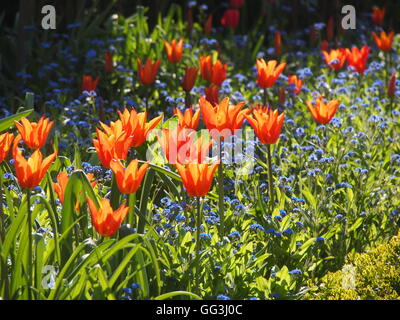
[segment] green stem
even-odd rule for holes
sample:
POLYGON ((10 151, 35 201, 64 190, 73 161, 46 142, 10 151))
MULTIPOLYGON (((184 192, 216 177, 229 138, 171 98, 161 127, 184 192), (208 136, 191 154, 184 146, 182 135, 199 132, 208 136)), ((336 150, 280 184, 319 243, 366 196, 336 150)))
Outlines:
POLYGON ((131 228, 133 227, 134 223, 134 213, 136 201, 136 193, 131 193, 129 196, 129 206, 128 223, 129 223, 131 228))
POLYGON ((273 185, 272 168, 271 149, 271 145, 269 144, 267 144, 267 156, 268 174, 268 182, 270 201, 272 207, 274 204, 274 198, 273 185))
POLYGON ((33 263, 32 254, 32 246, 33 242, 32 235, 32 214, 30 206, 30 202, 31 190, 27 188, 27 198, 28 218, 28 266, 27 264, 28 270, 28 299, 33 299, 32 292, 32 284, 33 286, 32 279, 32 267, 33 263))
POLYGON ((269 105, 268 100, 268 93, 267 88, 264 88, 263 93, 264 91, 264 105, 267 106, 269 105))
POLYGON ((200 270, 199 266, 200 258, 200 232, 201 218, 200 197, 196 197, 197 210, 196 227, 196 251, 195 266, 196 274, 195 272, 196 284, 196 289, 200 294, 200 270))
POLYGON ((222 138, 220 137, 218 144, 218 157, 220 164, 219 162, 218 171, 218 185, 219 205, 220 226, 220 237, 222 238, 224 235, 224 191, 223 187, 224 175, 223 171, 222 150, 222 138))

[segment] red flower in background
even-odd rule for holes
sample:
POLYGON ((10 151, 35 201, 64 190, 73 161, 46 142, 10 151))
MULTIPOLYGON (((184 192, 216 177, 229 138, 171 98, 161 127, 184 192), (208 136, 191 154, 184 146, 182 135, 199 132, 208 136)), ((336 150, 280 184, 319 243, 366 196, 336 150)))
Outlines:
POLYGON ((209 15, 206 20, 204 24, 204 34, 208 35, 211 34, 212 28, 212 14, 209 14, 209 15))
POLYGON ((96 79, 89 75, 83 75, 82 79, 82 83, 81 92, 86 91, 90 92, 91 91, 95 91, 97 87, 98 83, 100 79, 99 77, 96 77, 96 79))
POLYGON ((384 17, 386 12, 385 8, 380 9, 380 8, 377 7, 373 9, 373 13, 372 17, 373 23, 377 26, 382 26, 384 17))
POLYGON ((274 42, 275 50, 275 55, 278 56, 282 53, 281 52, 282 44, 280 31, 276 31, 275 34, 274 42))
POLYGON ((390 79, 388 87, 388 89, 387 93, 390 98, 393 98, 395 94, 395 86, 396 78, 396 74, 397 73, 393 72, 390 79))
POLYGON ((238 9, 242 7, 244 5, 245 1, 246 0, 230 0, 230 6, 233 8, 238 9))
POLYGON ((182 59, 183 49, 183 39, 180 39, 178 43, 175 39, 170 42, 164 41, 165 50, 168 58, 171 63, 177 63, 182 59))
POLYGON ((329 18, 327 24, 327 30, 326 28, 327 38, 328 40, 332 40, 334 36, 334 21, 332 16, 330 17, 329 18))
POLYGON ((350 50, 351 49, 346 49, 346 58, 349 65, 353 67, 358 73, 363 74, 366 68, 368 56, 370 51, 370 49, 368 46, 364 45, 360 50, 356 47, 354 47, 350 50))
POLYGON ((235 9, 227 9, 221 19, 221 23, 224 27, 233 28, 237 28, 240 18, 240 14, 239 10, 235 9))
POLYGON ((217 86, 212 85, 206 88, 205 87, 205 92, 206 100, 210 102, 210 103, 214 105, 219 103, 219 87, 217 86))
POLYGON ((105 54, 104 52, 105 62, 104 69, 107 74, 111 73, 113 70, 113 56, 112 52, 106 52, 105 54))
POLYGON ((329 42, 327 40, 323 40, 321 43, 320 49, 322 50, 320 51, 327 51, 329 47, 329 42))

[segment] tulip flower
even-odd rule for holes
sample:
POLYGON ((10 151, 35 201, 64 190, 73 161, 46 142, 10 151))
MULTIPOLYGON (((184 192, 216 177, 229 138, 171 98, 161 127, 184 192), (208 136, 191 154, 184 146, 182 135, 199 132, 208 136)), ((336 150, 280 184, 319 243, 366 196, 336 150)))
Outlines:
POLYGON ((179 124, 173 131, 166 128, 162 129, 162 137, 156 136, 160 144, 164 154, 170 164, 203 163, 207 155, 212 144, 212 140, 210 140, 205 144, 202 137, 195 139, 196 133, 194 130, 182 127, 179 124))
POLYGON ((168 42, 164 40, 165 51, 170 62, 175 64, 181 61, 183 52, 183 39, 180 39, 178 43, 176 40, 172 40, 169 44, 168 42))
POLYGON ((215 129, 219 131, 226 129, 230 130, 230 134, 233 134, 235 130, 240 128, 245 118, 245 116, 249 111, 248 109, 240 110, 244 104, 244 101, 236 105, 230 105, 228 97, 224 98, 220 103, 215 105, 215 107, 208 101, 203 97, 201 97, 199 102, 201 111, 203 116, 203 120, 208 130, 212 130, 215 129))
POLYGON ((321 124, 325 124, 329 123, 334 116, 336 112, 339 105, 339 101, 337 100, 332 100, 327 103, 323 103, 322 97, 320 97, 316 99, 315 104, 315 108, 313 105, 310 101, 306 101, 306 103, 312 115, 315 120, 316 121, 321 124))
POLYGON ((392 49, 393 39, 393 38, 395 34, 393 31, 387 34, 383 31, 381 31, 380 36, 376 35, 376 33, 372 31, 372 35, 377 46, 381 51, 387 52, 391 50, 392 49))
POLYGON ((112 52, 108 52, 104 53, 105 60, 104 69, 106 74, 112 73, 114 67, 113 66, 113 56, 112 52))
POLYGON ((288 78, 288 82, 290 86, 289 86, 294 94, 297 95, 301 92, 302 88, 302 84, 303 80, 302 79, 298 79, 296 75, 290 75, 288 78))
POLYGON ((235 9, 227 9, 224 13, 221 19, 221 25, 223 25, 225 27, 231 28, 235 29, 238 26, 240 18, 240 14, 239 10, 235 9))
POLYGON ((145 174, 149 166, 149 163, 144 163, 139 167, 137 159, 131 161, 129 165, 125 169, 119 160, 112 160, 110 163, 110 169, 114 172, 116 179, 117 185, 120 192, 124 194, 129 194, 134 193, 137 191, 141 184, 145 174))
POLYGON ((182 83, 182 87, 186 92, 190 92, 195 84, 198 72, 198 69, 194 67, 186 67, 186 69, 184 77, 182 83))
POLYGON ((388 87, 388 89, 387 93, 390 98, 393 98, 395 94, 395 88, 396 78, 396 74, 397 73, 393 72, 390 79, 388 87))
POLYGON ((215 85, 218 86, 226 79, 226 76, 227 64, 221 64, 223 63, 219 60, 216 61, 214 65, 212 62, 212 57, 210 56, 201 56, 200 59, 200 68, 201 74, 203 79, 210 82, 215 85))
POLYGON ((91 216, 93 225, 95 229, 101 236, 108 237, 114 235, 119 228, 122 222, 126 216, 130 208, 126 207, 126 203, 123 204, 115 211, 111 208, 109 200, 105 199, 101 200, 100 208, 96 208, 96 206, 92 200, 88 197, 87 201, 91 216))
MULTIPOLYGON (((64 197, 66 189, 69 179, 67 172, 63 171, 57 175, 57 182, 53 184, 54 191, 55 191, 61 203, 64 203, 64 197)), ((91 181, 91 186, 94 187, 97 185, 98 181, 94 180, 94 175, 91 173, 86 174, 86 175, 89 181, 91 181)), ((77 202, 76 209, 79 210, 79 205, 77 202)))
POLYGON ((12 133, 7 133, 9 132, 0 135, 0 163, 2 163, 7 156, 14 138, 14 134, 12 133))
POLYGON ((143 112, 137 113, 135 109, 132 109, 130 112, 125 108, 123 112, 118 111, 119 116, 122 122, 123 127, 128 136, 133 136, 132 142, 131 146, 136 148, 143 144, 146 140, 147 136, 150 131, 156 127, 161 120, 163 116, 161 115, 155 118, 148 122, 147 122, 147 112, 143 112))
POLYGON ((346 53, 344 49, 339 48, 339 49, 334 50, 330 50, 329 54, 327 51, 322 51, 324 57, 327 64, 331 69, 336 71, 341 69, 343 66, 346 60, 346 53))
POLYGON ((14 163, 16 172, 16 176, 19 184, 22 188, 31 189, 39 185, 51 164, 55 160, 57 155, 57 151, 47 157, 42 161, 42 154, 39 149, 34 152, 28 160, 23 156, 21 150, 18 148, 17 143, 14 142, 13 153, 14 163))
POLYGON ((354 68, 359 74, 363 74, 366 68, 367 61, 370 50, 369 46, 364 45, 360 51, 357 47, 353 47, 351 50, 347 49, 346 50, 346 57, 348 64, 354 68))
POLYGON ((93 139, 93 144, 95 148, 100 161, 102 163, 103 167, 109 169, 111 160, 116 159, 126 160, 128 152, 132 144, 133 136, 128 135, 126 132, 121 132, 121 134, 117 136, 114 134, 108 135, 97 128, 96 129, 97 135, 97 139, 93 139))
POLYGON ((230 0, 229 3, 232 8, 238 9, 242 7, 244 5, 245 1, 246 0, 230 0))
POLYGON ((138 57, 137 61, 138 67, 138 77, 140 82, 145 85, 150 85, 154 83, 161 60, 157 60, 153 62, 150 58, 147 59, 145 64, 142 66, 141 60, 138 57))
POLYGON ((93 78, 89 75, 83 75, 82 79, 82 83, 81 92, 86 91, 90 92, 91 91, 95 91, 97 87, 98 83, 100 79, 99 77, 93 78))
POLYGON ((372 17, 373 23, 377 26, 382 26, 383 22, 383 21, 385 14, 386 9, 384 8, 381 9, 376 7, 376 8, 373 9, 373 13, 372 17))
POLYGON ((206 100, 210 102, 213 105, 215 105, 219 103, 219 87, 214 85, 212 85, 210 86, 205 88, 205 92, 206 100))
POLYGON ((280 56, 281 54, 281 52, 282 44, 280 31, 276 31, 275 34, 274 40, 275 54, 276 56, 280 56))
POLYGON ((212 28, 212 14, 209 14, 204 24, 204 26, 203 31, 205 35, 207 35, 211 34, 212 28))
POLYGON ((272 108, 266 107, 262 107, 258 106, 252 110, 252 115, 245 115, 245 117, 250 124, 253 128, 257 136, 261 143, 266 144, 272 144, 276 143, 279 138, 282 126, 284 119, 284 113, 278 114, 278 110, 273 111, 272 108))
POLYGON ((218 162, 210 166, 207 164, 193 164, 182 165, 177 163, 176 167, 182 179, 182 181, 187 193, 191 196, 198 197, 202 197, 206 195, 209 191, 211 187, 212 182, 215 171, 218 166, 218 162))
POLYGON ((14 122, 22 138, 27 146, 32 149, 38 149, 42 148, 45 144, 48 136, 54 124, 55 123, 47 118, 41 117, 38 122, 31 122, 25 118, 21 118, 21 123, 14 120, 14 122))
POLYGON ((256 63, 257 67, 258 78, 257 82, 260 87, 264 88, 268 88, 272 87, 280 75, 283 71, 287 63, 283 63, 279 64, 276 68, 277 62, 278 61, 274 60, 269 61, 266 63, 264 59, 258 59, 256 63))
POLYGON ((183 114, 178 108, 174 109, 174 115, 175 113, 178 117, 178 122, 181 127, 190 128, 188 129, 196 130, 198 126, 200 118, 200 109, 198 109, 193 115, 193 109, 191 108, 186 109, 183 114))

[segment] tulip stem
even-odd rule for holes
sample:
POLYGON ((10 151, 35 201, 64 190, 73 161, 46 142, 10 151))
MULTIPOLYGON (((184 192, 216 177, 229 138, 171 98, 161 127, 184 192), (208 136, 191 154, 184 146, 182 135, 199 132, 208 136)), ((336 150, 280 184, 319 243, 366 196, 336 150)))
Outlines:
POLYGON ((191 98, 190 91, 186 91, 185 94, 185 104, 186 108, 190 108, 192 103, 191 100, 191 98))
POLYGON ((271 149, 271 145, 269 144, 267 144, 267 156, 268 174, 268 180, 269 194, 271 206, 274 204, 274 198, 273 185, 272 168, 271 149))
POLYGON ((196 227, 196 251, 195 266, 195 270, 196 288, 197 292, 200 292, 200 270, 199 266, 200 260, 200 232, 201 218, 200 197, 196 197, 197 210, 196 227))
POLYGON ((223 186, 224 178, 223 171, 222 150, 222 139, 221 136, 218 142, 218 157, 219 161, 218 172, 218 184, 219 204, 220 228, 220 237, 222 238, 224 235, 224 191, 223 186))
POLYGON ((264 100, 265 106, 268 106, 269 105, 268 100, 268 93, 267 88, 264 88, 264 100))
POLYGON ((30 206, 30 202, 31 190, 27 188, 27 202, 28 222, 28 262, 27 266, 28 270, 28 299, 33 299, 32 294, 32 266, 33 262, 32 255, 32 246, 33 242, 32 235, 32 214, 30 206))
POLYGON ((1 165, 0 168, 0 243, 3 243, 5 236, 5 226, 3 214, 3 191, 3 171, 1 165))
POLYGON ((136 192, 129 194, 129 211, 128 220, 128 224, 130 224, 130 227, 133 228, 134 220, 134 215, 136 200, 136 192))

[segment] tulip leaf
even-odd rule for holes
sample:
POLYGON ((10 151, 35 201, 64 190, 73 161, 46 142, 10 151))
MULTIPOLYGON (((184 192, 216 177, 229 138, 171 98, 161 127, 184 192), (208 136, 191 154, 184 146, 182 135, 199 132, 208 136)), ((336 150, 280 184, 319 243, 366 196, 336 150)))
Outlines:
POLYGON ((29 116, 33 111, 33 109, 28 109, 30 110, 26 110, 13 115, 2 119, 0 119, 0 132, 4 131, 8 129, 14 125, 14 121, 19 121, 21 118, 29 116))

